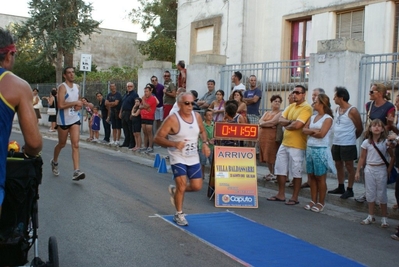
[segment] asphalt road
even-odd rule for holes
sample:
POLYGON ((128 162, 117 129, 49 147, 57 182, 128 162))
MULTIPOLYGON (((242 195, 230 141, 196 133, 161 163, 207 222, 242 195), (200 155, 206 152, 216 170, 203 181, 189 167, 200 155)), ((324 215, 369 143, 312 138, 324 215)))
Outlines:
MULTIPOLYGON (((78 267, 107 266, 242 266, 239 263, 213 248, 160 219, 156 215, 174 214, 174 209, 170 203, 167 187, 172 181, 171 174, 158 174, 154 168, 145 165, 151 165, 148 160, 83 142, 80 149, 81 159, 81 170, 86 173, 86 179, 78 182, 72 181, 72 170, 71 149, 69 145, 62 151, 59 160, 60 177, 53 177, 49 163, 55 142, 45 138, 42 156, 44 161, 43 174, 43 182, 40 188, 39 213, 39 254, 42 259, 47 259, 47 238, 53 235, 58 239, 60 266, 78 267)), ((380 228, 378 223, 370 226, 362 226, 358 221, 367 215, 341 208, 327 206, 325 212, 321 214, 305 211, 302 207, 306 200, 296 206, 287 206, 282 203, 266 201, 265 196, 270 196, 274 191, 259 191, 259 209, 233 209, 238 214, 311 243, 369 266, 397 266, 399 243, 389 238, 398 222, 390 221, 391 227, 387 229, 380 228)), ((186 214, 223 211, 206 198, 207 183, 200 192, 186 194, 184 209, 186 214)), ((22 135, 13 132, 11 139, 23 144, 22 135)), ((260 246, 259 253, 269 253, 260 246)))

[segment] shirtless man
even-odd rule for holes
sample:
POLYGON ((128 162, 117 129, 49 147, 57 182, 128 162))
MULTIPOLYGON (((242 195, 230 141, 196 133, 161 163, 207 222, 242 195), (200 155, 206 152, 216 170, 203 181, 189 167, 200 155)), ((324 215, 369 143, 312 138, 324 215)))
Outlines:
POLYGON ((36 115, 32 105, 32 94, 31 89, 28 83, 11 72, 15 61, 15 55, 17 51, 14 42, 14 38, 8 30, 0 29, 0 113, 2 117, 0 121, 0 207, 0 217, 1 215, 1 207, 4 199, 4 195, 6 174, 6 166, 8 150, 8 145, 15 112, 17 112, 19 124, 25 141, 24 152, 27 157, 34 157, 39 154, 42 148, 42 138, 38 128, 36 115))

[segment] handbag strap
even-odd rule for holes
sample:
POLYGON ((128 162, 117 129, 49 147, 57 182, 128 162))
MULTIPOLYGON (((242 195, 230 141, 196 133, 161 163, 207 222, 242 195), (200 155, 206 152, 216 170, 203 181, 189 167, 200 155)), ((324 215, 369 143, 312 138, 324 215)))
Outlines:
POLYGON ((370 104, 369 109, 368 107, 367 118, 370 119, 369 116, 373 105, 374 101, 371 101, 370 104))
POLYGON ((387 167, 389 167, 389 163, 388 162, 382 153, 375 144, 373 140, 372 143, 372 144, 378 153, 382 160, 383 160, 387 167))

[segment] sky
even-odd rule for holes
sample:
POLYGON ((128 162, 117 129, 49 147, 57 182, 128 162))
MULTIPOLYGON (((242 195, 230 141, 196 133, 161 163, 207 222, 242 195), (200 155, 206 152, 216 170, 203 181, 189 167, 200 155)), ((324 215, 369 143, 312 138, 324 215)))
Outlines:
MULTIPOLYGON (((136 0, 93 0, 89 1, 85 0, 86 3, 92 3, 93 9, 92 18, 102 22, 100 26, 102 28, 121 30, 124 31, 137 32, 138 40, 146 40, 149 38, 148 35, 141 30, 139 25, 134 24, 128 19, 128 15, 131 10, 139 5, 136 0)), ((11 0, 12 4, 1 5, 0 13, 14 15, 29 17, 28 10, 29 12, 28 5, 29 0, 11 0)))

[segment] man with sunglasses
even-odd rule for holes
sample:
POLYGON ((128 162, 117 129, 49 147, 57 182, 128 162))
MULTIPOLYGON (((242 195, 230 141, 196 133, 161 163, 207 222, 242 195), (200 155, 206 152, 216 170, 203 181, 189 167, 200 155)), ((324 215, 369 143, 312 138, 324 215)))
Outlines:
POLYGON ((34 156, 39 154, 42 148, 42 138, 38 128, 36 115, 32 105, 32 94, 30 86, 26 81, 15 75, 11 71, 15 61, 15 55, 17 51, 14 42, 14 38, 8 30, 0 29, 0 113, 2 117, 0 121, 0 207, 0 219, 1 217, 1 208, 3 203, 6 177, 6 166, 9 140, 15 112, 17 112, 19 124, 25 141, 24 150, 25 155, 30 156, 34 156))
POLYGON ((164 110, 163 119, 165 119, 169 114, 176 100, 176 87, 172 81, 171 79, 171 75, 169 71, 165 71, 164 74, 164 85, 163 94, 164 92, 163 100, 163 104, 164 110))
POLYGON ((119 117, 121 120, 122 127, 124 135, 124 140, 123 144, 119 145, 119 147, 127 147, 131 149, 136 146, 132 130, 132 120, 130 119, 131 111, 132 110, 135 103, 135 99, 139 97, 137 93, 135 91, 133 82, 128 82, 126 85, 126 92, 123 96, 121 102, 121 108, 119 112, 119 117))
POLYGON ((354 162, 357 158, 357 152, 356 141, 361 135, 363 131, 363 127, 360 114, 357 108, 348 103, 350 96, 348 90, 344 87, 335 87, 334 101, 338 106, 335 112, 333 128, 334 133, 331 151, 332 155, 337 171, 338 187, 333 190, 328 191, 329 194, 341 194, 340 198, 347 199, 354 196, 353 190, 353 186, 355 178, 355 173, 354 162), (346 192, 345 190, 344 181, 345 179, 345 167, 348 173, 348 184, 346 192))
POLYGON ((306 91, 305 87, 301 85, 297 85, 292 92, 295 102, 287 107, 282 114, 279 120, 280 124, 285 127, 285 129, 282 143, 277 153, 275 167, 275 173, 277 177, 279 188, 278 194, 266 200, 273 201, 280 201, 285 202, 285 185, 288 172, 293 178, 293 192, 292 197, 284 204, 289 205, 294 205, 299 204, 298 198, 301 187, 302 179, 302 164, 304 159, 307 142, 307 136, 301 131, 312 114, 312 106, 306 102, 306 91))
POLYGON ((167 117, 156 134, 154 140, 158 144, 168 149, 172 171, 174 176, 175 184, 168 186, 172 204, 177 208, 173 220, 179 225, 187 227, 188 223, 183 212, 183 201, 185 192, 193 192, 201 189, 203 180, 197 147, 198 137, 200 134, 202 142, 202 151, 206 158, 210 156, 209 141, 200 114, 193 111, 194 98, 191 93, 186 92, 179 95, 177 99, 179 110, 167 117))

